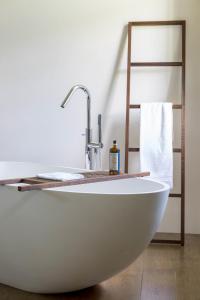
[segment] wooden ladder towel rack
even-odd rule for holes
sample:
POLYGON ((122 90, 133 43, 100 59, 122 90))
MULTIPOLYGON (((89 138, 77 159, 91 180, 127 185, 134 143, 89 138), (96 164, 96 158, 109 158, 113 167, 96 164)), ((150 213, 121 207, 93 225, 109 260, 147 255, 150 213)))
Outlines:
POLYGON ((178 20, 176 21, 155 21, 133 22, 128 22, 128 48, 127 71, 127 84, 126 107, 126 120, 125 143, 125 172, 128 173, 129 156, 129 152, 138 152, 140 148, 131 148, 129 144, 129 130, 130 126, 129 122, 130 114, 130 109, 139 109, 141 104, 130 104, 130 91, 131 69, 137 67, 181 67, 182 69, 181 86, 182 84, 181 95, 181 104, 173 104, 173 109, 181 109, 181 148, 173 148, 173 152, 180 153, 181 157, 181 193, 170 193, 169 197, 181 198, 181 209, 180 232, 180 239, 175 240, 171 239, 153 239, 152 242, 156 243, 179 244, 184 246, 185 229, 185 63, 186 41, 186 22, 183 20, 178 20), (181 26, 182 42, 182 60, 177 62, 132 62, 131 57, 131 53, 132 47, 131 43, 132 37, 132 29, 137 26, 170 26, 181 26))

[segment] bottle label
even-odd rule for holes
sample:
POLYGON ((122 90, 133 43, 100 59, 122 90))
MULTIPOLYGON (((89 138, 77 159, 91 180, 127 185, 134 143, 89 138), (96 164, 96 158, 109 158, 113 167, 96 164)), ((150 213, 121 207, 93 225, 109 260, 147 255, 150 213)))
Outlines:
POLYGON ((119 171, 119 153, 110 153, 109 158, 109 169, 115 171, 119 171))

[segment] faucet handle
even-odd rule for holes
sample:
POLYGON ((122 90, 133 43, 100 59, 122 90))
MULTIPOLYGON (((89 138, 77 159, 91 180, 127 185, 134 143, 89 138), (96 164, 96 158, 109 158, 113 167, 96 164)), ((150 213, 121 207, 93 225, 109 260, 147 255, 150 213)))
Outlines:
POLYGON ((102 148, 103 148, 102 137, 102 115, 100 114, 98 114, 98 140, 99 144, 101 147, 102 148))

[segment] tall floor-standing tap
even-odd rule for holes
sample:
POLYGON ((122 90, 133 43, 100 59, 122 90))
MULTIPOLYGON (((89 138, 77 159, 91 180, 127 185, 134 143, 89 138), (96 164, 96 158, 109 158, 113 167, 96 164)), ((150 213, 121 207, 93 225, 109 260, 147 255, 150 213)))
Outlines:
POLYGON ((82 85, 74 85, 70 90, 61 104, 61 108, 65 108, 65 106, 68 102, 71 97, 75 92, 75 91, 79 89, 83 90, 87 97, 87 118, 86 137, 86 144, 85 148, 86 156, 86 169, 94 169, 93 155, 92 154, 93 149, 98 149, 103 148, 103 146, 101 134, 101 115, 98 115, 98 127, 99 139, 98 143, 96 143, 92 142, 91 123, 91 98, 89 90, 84 86, 82 85))

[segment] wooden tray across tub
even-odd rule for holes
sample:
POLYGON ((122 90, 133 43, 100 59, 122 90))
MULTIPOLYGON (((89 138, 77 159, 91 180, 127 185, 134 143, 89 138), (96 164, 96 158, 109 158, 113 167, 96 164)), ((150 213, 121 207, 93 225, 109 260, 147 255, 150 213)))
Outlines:
POLYGON ((139 177, 149 176, 151 172, 144 172, 129 174, 109 175, 109 171, 99 171, 95 172, 90 172, 78 173, 84 175, 84 179, 76 179, 63 181, 42 179, 37 177, 14 178, 8 179, 4 179, 0 180, 0 185, 15 184, 19 183, 19 184, 23 183, 28 185, 17 186, 18 191, 25 191, 38 190, 50 188, 54 188, 63 186, 67 186, 85 184, 98 182, 111 181, 115 180, 132 178, 139 177))

